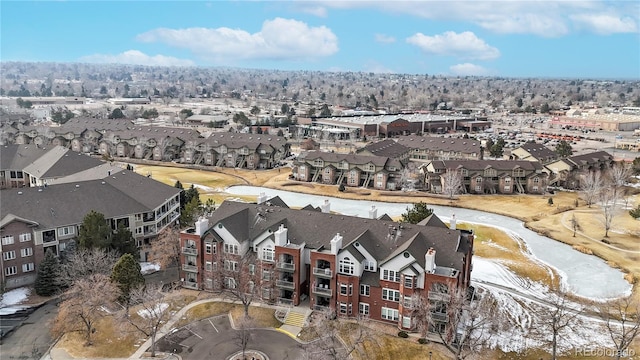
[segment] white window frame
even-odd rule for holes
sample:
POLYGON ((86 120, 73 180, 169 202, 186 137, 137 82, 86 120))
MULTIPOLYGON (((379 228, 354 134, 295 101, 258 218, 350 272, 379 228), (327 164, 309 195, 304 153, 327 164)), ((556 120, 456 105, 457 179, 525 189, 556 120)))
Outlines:
POLYGON ((367 271, 375 271, 375 263, 374 261, 366 260, 364 262, 364 270, 367 271))
POLYGON ((405 275, 404 278, 404 287, 409 288, 413 288, 415 283, 415 277, 411 275, 405 275), (410 285, 407 285, 408 284, 410 285))
POLYGON ((9 251, 3 252, 3 260, 8 261, 8 260, 12 260, 16 259, 16 254, 15 250, 11 250, 9 251))
POLYGON ((224 246, 224 253, 232 254, 234 255, 238 255, 239 253, 239 246, 235 244, 231 244, 225 243, 224 246))
POLYGON ((9 245, 14 244, 14 236, 12 235, 8 236, 3 236, 1 239, 1 244, 4 245, 9 245))
POLYGON ((213 263, 209 261, 206 261, 205 264, 205 270, 208 271, 212 271, 213 263))
POLYGON ((17 267, 15 266, 5 267, 5 276, 9 276, 16 275, 17 273, 17 267))
POLYGON ((262 272, 262 280, 265 281, 270 281, 272 276, 271 271, 267 269, 263 269, 262 272))
POLYGON ((383 288, 382 291, 382 299, 385 300, 395 302, 399 302, 400 300, 400 291, 398 290, 391 289, 387 288, 383 288))
POLYGON ((238 263, 237 261, 225 260, 224 265, 224 267, 226 271, 230 271, 237 272, 238 270, 238 263))
POLYGON ((359 303, 359 314, 361 315, 368 316, 370 312, 370 305, 367 303, 361 303, 363 302, 359 303))
POLYGON ((73 235, 75 234, 75 230, 74 226, 67 226, 63 227, 59 227, 57 230, 58 237, 59 236, 68 236, 73 235))
POLYGON ((21 257, 24 257, 33 256, 33 248, 29 247, 27 248, 25 248, 21 249, 21 257))
POLYGON ((24 273, 34 271, 35 269, 34 263, 24 263, 26 264, 22 264, 22 272, 24 273))
POLYGON ((264 247, 262 250, 261 259, 264 261, 270 262, 274 262, 275 260, 275 249, 268 247, 264 247))
POLYGON ((396 271, 392 270, 384 269, 383 272, 383 280, 387 281, 396 282, 400 282, 400 273, 396 271))
POLYGON ((212 243, 205 243, 205 252, 206 254, 210 254, 214 253, 214 247, 212 243))
POLYGON ((362 284, 360 286, 360 295, 363 296, 370 296, 370 285, 362 284))
POLYGON ((342 274, 353 275, 355 271, 355 263, 348 257, 342 258, 339 262, 338 272, 342 274))
POLYGON ((19 240, 20 242, 24 242, 31 241, 32 235, 31 233, 23 233, 19 235, 19 240))
POLYGON ((385 320, 398 321, 399 317, 399 311, 396 309, 384 307, 382 307, 381 310, 381 318, 385 320))

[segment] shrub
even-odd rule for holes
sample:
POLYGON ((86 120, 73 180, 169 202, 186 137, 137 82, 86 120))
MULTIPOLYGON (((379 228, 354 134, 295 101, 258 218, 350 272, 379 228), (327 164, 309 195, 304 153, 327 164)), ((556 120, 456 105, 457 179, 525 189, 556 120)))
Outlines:
POLYGON ((553 199, 551 196, 548 200, 548 205, 550 206, 554 204, 553 199))
POLYGON ((629 213, 634 219, 639 219, 640 217, 640 205, 639 205, 634 209, 630 210, 629 213))
POLYGON ((338 191, 340 192, 344 192, 345 190, 345 185, 341 183, 339 186, 338 191))
POLYGON ((423 344, 427 344, 428 342, 429 341, 425 338, 419 338, 418 341, 418 343, 423 344))
POLYGON ((403 338, 407 338, 409 337, 408 333, 404 331, 400 331, 398 334, 399 337, 403 338))

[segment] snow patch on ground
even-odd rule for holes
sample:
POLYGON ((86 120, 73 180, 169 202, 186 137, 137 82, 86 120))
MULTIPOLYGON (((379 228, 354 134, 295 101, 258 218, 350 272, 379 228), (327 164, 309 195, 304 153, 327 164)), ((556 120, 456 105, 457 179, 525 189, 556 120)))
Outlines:
POLYGON ((140 264, 141 268, 141 272, 143 275, 152 273, 160 270, 160 265, 156 263, 148 262, 141 262, 140 264))
POLYGON ((29 306, 24 306, 18 305, 27 299, 32 289, 26 288, 17 288, 2 294, 2 298, 0 301, 0 315, 10 315, 24 309, 29 308, 29 306))
POLYGON ((160 314, 166 310, 169 306, 169 304, 165 303, 161 303, 156 305, 153 309, 142 309, 138 311, 137 310, 138 316, 139 315, 144 318, 148 318, 159 315, 160 314))
POLYGON ((198 184, 193 184, 194 187, 203 191, 206 193, 212 193, 223 192, 224 190, 224 188, 215 188, 198 184))

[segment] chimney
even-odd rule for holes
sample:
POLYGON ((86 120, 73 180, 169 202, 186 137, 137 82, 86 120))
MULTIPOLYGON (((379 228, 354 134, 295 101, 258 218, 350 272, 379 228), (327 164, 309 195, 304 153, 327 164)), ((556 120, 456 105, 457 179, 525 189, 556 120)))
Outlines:
POLYGON ((286 246, 288 243, 287 234, 288 236, 288 229, 283 225, 285 224, 280 224, 278 230, 274 233, 275 243, 276 246, 286 246))
POLYGON ((376 205, 372 205, 370 210, 369 211, 369 219, 377 219, 377 210, 375 206, 376 205))
POLYGON ((450 225, 449 226, 451 230, 456 230, 456 219, 455 214, 452 214, 450 221, 450 225))
POLYGON ((324 213, 330 213, 330 203, 328 199, 325 199, 323 204, 319 207, 321 207, 321 212, 324 213))
POLYGON ((202 236, 204 232, 208 229, 208 219, 204 217, 200 217, 195 223, 195 231, 196 235, 202 236))
POLYGON ((262 192, 258 195, 257 200, 257 204, 261 204, 265 202, 267 199, 266 193, 262 192))
POLYGON ((428 273, 434 273, 436 268, 435 257, 436 253, 435 249, 431 248, 429 248, 429 249, 425 255, 425 272, 428 273))
POLYGON ((341 233, 336 233, 336 234, 332 240, 331 241, 331 254, 337 255, 339 251, 342 247, 342 243, 343 237, 339 234, 341 233))

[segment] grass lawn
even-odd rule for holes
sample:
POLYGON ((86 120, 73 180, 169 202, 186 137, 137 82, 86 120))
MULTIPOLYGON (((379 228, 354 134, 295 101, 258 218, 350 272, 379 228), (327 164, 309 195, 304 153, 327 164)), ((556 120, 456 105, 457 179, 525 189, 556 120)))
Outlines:
MULTIPOLYGON (((206 303, 197 305, 187 311, 183 317, 177 322, 176 327, 181 327, 189 323, 211 317, 230 313, 235 323, 244 316, 244 309, 242 305, 223 302, 208 302, 206 303)), ((251 306, 249 309, 249 315, 251 319, 252 327, 271 328, 279 327, 281 324, 275 317, 275 310, 268 308, 264 308, 251 306)))

